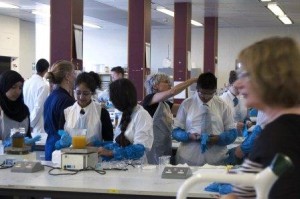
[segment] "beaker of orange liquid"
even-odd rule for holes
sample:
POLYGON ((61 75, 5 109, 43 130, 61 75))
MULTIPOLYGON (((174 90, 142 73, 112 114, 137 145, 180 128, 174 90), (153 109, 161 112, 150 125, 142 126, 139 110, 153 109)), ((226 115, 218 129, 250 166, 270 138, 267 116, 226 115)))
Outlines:
POLYGON ((72 129, 71 135, 72 137, 72 148, 77 149, 82 149, 86 148, 87 143, 86 138, 86 129, 72 129))

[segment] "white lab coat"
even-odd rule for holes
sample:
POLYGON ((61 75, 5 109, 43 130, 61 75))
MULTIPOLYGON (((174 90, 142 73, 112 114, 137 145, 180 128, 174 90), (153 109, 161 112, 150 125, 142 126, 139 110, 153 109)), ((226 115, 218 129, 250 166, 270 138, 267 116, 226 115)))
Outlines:
MULTIPOLYGON (((153 121, 151 117, 147 111, 142 107, 142 106, 138 105, 134 108, 134 110, 131 116, 131 120, 125 132, 125 137, 133 144, 139 144, 143 145, 146 149, 147 152, 151 149, 153 142, 153 121)), ((120 126, 118 125, 115 131, 115 137, 116 137, 121 133, 120 126)), ((122 118, 122 113, 119 121, 120 122, 122 118)))
POLYGON ((101 106, 98 102, 92 101, 87 107, 83 108, 80 107, 78 103, 76 102, 71 106, 65 109, 64 112, 66 123, 65 121, 64 129, 69 133, 72 135, 72 129, 87 129, 87 142, 88 144, 94 141, 99 140, 97 141, 102 141, 102 133, 101 112, 101 106), (80 114, 81 109, 83 109, 84 109, 85 114, 80 114))
POLYGON ((47 134, 44 129, 44 117, 43 119, 44 104, 49 94, 49 87, 48 85, 43 79, 40 75, 34 74, 32 77, 24 82, 23 90, 24 102, 28 107, 30 112, 30 124, 32 128, 32 135, 33 137, 39 135, 41 136, 41 141, 37 142, 39 143, 43 143, 44 144, 46 142, 47 134))
POLYGON ((233 100, 235 96, 229 91, 225 91, 220 97, 223 101, 227 103, 231 110, 233 114, 234 118, 235 125, 238 122, 242 122, 247 118, 248 114, 248 110, 245 104, 245 101, 242 95, 237 96, 238 100, 238 104, 234 107, 234 105, 233 100))
MULTIPOLYGON (((221 164, 226 157, 227 150, 226 146, 222 146, 214 145, 210 147, 208 145, 208 149, 205 153, 201 153, 200 145, 200 141, 190 141, 186 143, 180 143, 177 151, 176 158, 177 164, 181 163, 182 164, 186 163, 190 165, 201 166, 207 163, 209 164, 216 165, 221 164)), ((185 129, 186 132, 193 133, 197 133, 201 134, 201 130, 202 122, 205 113, 205 109, 203 103, 200 99, 197 92, 191 97, 182 102, 178 111, 176 119, 174 123, 174 128, 179 127, 185 129)), ((212 125, 212 132, 208 133, 218 135, 223 132, 235 128, 232 113, 228 105, 217 96, 214 96, 207 104, 210 108, 211 119, 212 125)))

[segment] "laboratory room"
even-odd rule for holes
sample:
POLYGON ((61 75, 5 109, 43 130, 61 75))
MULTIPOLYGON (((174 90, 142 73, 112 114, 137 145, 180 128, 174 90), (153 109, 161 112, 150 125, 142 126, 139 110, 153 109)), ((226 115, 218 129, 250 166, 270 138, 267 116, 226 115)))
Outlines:
POLYGON ((300 90, 300 1, 290 0, 192 0, 21 0, 0 0, 0 199, 75 199, 92 198, 129 199, 134 198, 149 199, 221 198, 300 199, 300 147, 300 94, 294 91, 300 90))

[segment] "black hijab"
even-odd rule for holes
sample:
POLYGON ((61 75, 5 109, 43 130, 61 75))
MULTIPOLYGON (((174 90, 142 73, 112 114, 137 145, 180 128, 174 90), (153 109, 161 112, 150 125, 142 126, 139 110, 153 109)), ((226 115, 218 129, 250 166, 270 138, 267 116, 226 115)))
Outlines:
POLYGON ((11 101, 11 100, 7 98, 6 93, 12 86, 18 82, 24 82, 24 80, 20 74, 15 71, 10 70, 3 72, 0 76, 0 106, 4 112, 6 116, 13 120, 20 122, 21 122, 27 117, 29 117, 29 111, 28 107, 24 104, 23 98, 23 94, 22 94, 18 97, 16 101, 11 101))

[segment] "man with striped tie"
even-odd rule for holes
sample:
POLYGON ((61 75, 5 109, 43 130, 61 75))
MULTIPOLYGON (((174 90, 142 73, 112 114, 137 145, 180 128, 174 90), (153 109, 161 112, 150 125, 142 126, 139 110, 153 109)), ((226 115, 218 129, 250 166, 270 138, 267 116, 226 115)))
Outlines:
POLYGON ((245 124, 247 124, 247 128, 251 128, 252 124, 249 119, 248 114, 248 110, 245 104, 243 96, 240 95, 238 90, 234 84, 234 83, 237 79, 237 72, 235 71, 230 71, 229 78, 229 87, 228 91, 224 92, 220 97, 225 103, 227 103, 231 110, 233 114, 235 124, 238 131, 239 135, 241 135, 244 128, 245 128, 245 124))
POLYGON ((197 81, 197 92, 192 96, 183 101, 177 113, 176 119, 174 123, 174 129, 172 133, 173 139, 181 142, 178 148, 176 156, 176 164, 182 164, 187 163, 188 165, 195 166, 201 166, 205 164, 219 165, 224 164, 224 161, 227 156, 227 145, 233 143, 237 136, 237 131, 234 124, 232 113, 229 106, 217 96, 215 95, 217 86, 217 79, 214 74, 208 72, 200 75, 197 81))

